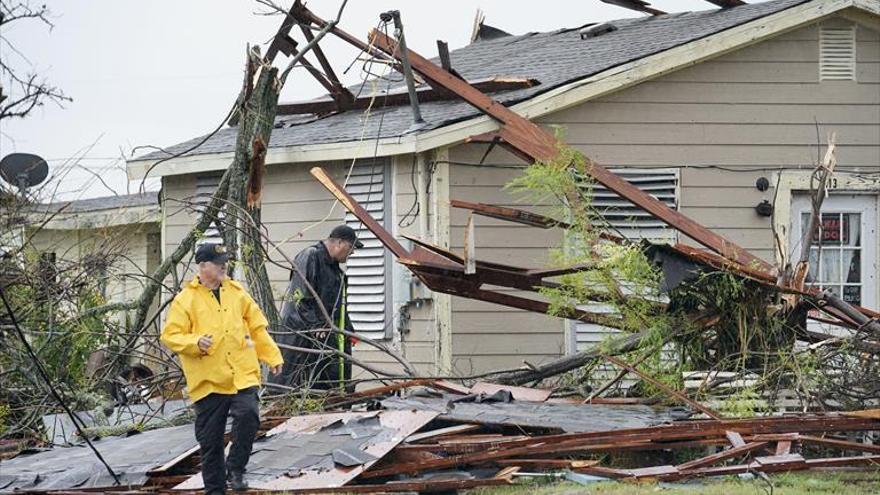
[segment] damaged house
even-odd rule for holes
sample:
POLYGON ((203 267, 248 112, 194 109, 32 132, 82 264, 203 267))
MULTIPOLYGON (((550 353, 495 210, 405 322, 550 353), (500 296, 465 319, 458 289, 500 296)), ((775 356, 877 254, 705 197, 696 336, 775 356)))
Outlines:
MULTIPOLYGON (((515 35, 482 25, 469 45, 449 52, 439 62, 484 92, 536 123, 560 133, 563 140, 646 192, 774 265, 795 248, 810 212, 811 173, 820 160, 828 132, 837 133, 837 169, 823 208, 823 257, 812 270, 819 285, 864 308, 880 307, 878 278, 880 167, 880 7, 869 0, 773 0, 707 11, 666 14, 515 35)), ((418 238, 460 254, 464 250, 468 210, 452 200, 506 206, 540 212, 543 206, 526 203, 503 187, 522 173, 525 162, 485 137, 500 125, 461 99, 420 84, 417 90, 423 123, 415 122, 403 82, 380 82, 350 91, 344 107, 337 96, 280 105, 266 159, 268 167, 263 190, 262 221, 274 243, 289 257, 326 236, 334 224, 345 222, 360 230, 366 246, 352 257, 347 268, 350 279, 349 308, 357 332, 397 347, 421 372, 466 375, 545 362, 595 345, 612 329, 429 291, 368 231, 308 173, 316 165, 327 170, 345 189, 406 247, 418 238)), ((227 127, 208 137, 188 141, 162 151, 128 161, 130 178, 162 176, 161 227, 163 257, 173 250, 192 227, 198 211, 185 205, 207 202, 234 153, 237 129, 227 127)), ((534 268, 549 266, 548 250, 564 243, 563 229, 540 229, 475 215, 474 254, 484 261, 534 268)), ((621 235, 663 242, 698 244, 609 191, 596 188, 593 203, 621 235)), ((367 346, 355 346, 355 358, 392 368, 396 362, 367 346)), ((290 274, 280 266, 266 265, 279 301, 290 274)))

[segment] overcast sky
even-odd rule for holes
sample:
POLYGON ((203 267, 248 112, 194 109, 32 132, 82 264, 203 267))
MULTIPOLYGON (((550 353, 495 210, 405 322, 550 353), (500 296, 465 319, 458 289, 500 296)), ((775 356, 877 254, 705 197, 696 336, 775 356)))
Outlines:
MULTIPOLYGON (((57 200, 95 197, 136 191, 138 183, 125 180, 123 155, 130 156, 132 148, 145 145, 168 146, 212 131, 224 117, 240 88, 246 43, 267 44, 282 18, 255 14, 269 9, 251 0, 160 0, 138 1, 130 0, 46 1, 53 14, 54 30, 34 21, 17 21, 1 34, 27 57, 27 61, 12 51, 8 43, 0 44, 0 57, 23 70, 35 70, 74 99, 62 108, 49 103, 23 120, 4 120, 0 126, 0 157, 13 152, 32 152, 47 159, 58 190, 57 200), (72 170, 58 181, 62 169, 72 170)), ((477 8, 484 10, 486 23, 515 34, 578 26, 592 22, 642 15, 595 0, 447 0, 443 1, 349 0, 340 27, 362 38, 377 24, 379 13, 393 8, 401 11, 409 46, 427 57, 436 55, 436 39, 446 40, 452 49, 468 44, 477 8)), ((289 78, 280 100, 291 101, 315 97, 325 92, 306 72, 300 72, 289 78)), ((338 39, 329 36, 321 45, 340 74, 358 53, 338 39)), ((654 7, 670 12, 710 9, 713 5, 697 0, 657 0, 654 7)), ((334 17, 341 0, 309 1, 309 7, 324 19, 334 17)), ((359 64, 341 79, 348 85, 360 81, 359 64)), ((293 0, 278 0, 287 9, 293 0)))

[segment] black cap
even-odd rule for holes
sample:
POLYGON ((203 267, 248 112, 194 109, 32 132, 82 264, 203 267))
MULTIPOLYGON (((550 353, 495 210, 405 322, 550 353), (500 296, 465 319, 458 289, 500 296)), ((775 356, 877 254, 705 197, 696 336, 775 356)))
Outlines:
POLYGON ((339 225, 332 230, 328 238, 343 240, 351 243, 354 247, 359 249, 364 247, 363 243, 357 239, 357 235, 353 228, 346 225, 339 225))
POLYGON ((229 255, 224 245, 209 243, 205 243, 197 248, 195 256, 195 262, 200 263, 210 261, 219 264, 225 263, 229 260, 229 255))

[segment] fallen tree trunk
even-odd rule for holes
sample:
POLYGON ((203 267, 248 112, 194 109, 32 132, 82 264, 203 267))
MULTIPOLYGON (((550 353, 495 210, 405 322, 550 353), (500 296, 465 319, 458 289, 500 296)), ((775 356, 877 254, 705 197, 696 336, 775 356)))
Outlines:
POLYGON ((171 255, 166 258, 152 274, 138 299, 131 304, 132 309, 136 309, 135 319, 130 327, 130 336, 115 355, 113 361, 109 364, 104 379, 116 371, 120 361, 127 365, 127 358, 136 346, 138 338, 143 334, 152 303, 167 276, 188 254, 192 254, 194 245, 204 232, 211 224, 219 222, 219 213, 225 201, 230 182, 231 172, 228 168, 221 179, 216 192, 202 214, 198 221, 183 239, 171 255))
POLYGON ((227 206, 227 227, 224 240, 229 250, 235 254, 235 261, 230 267, 229 273, 232 277, 236 268, 241 267, 250 293, 265 315, 271 328, 278 327, 279 315, 266 268, 261 231, 259 197, 265 172, 265 155, 273 128, 280 88, 277 69, 261 60, 257 53, 248 49, 246 74, 243 92, 242 104, 239 110, 239 130, 234 158, 230 167, 232 175, 229 191, 229 202, 227 206), (257 80, 253 82, 253 76, 258 73, 257 80))
POLYGON ((531 369, 519 370, 498 375, 494 380, 498 383, 512 385, 522 385, 530 382, 537 381, 564 373, 581 367, 606 355, 618 355, 633 351, 638 348, 646 335, 646 331, 615 338, 588 351, 583 351, 531 369))

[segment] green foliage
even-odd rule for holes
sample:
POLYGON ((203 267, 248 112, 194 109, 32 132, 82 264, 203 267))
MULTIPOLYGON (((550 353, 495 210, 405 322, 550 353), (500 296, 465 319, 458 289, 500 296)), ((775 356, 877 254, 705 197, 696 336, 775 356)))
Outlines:
POLYGON ((0 436, 2 436, 6 431, 8 427, 7 423, 7 419, 10 415, 11 411, 9 405, 5 404, 0 404, 0 436))
MULTIPOLYGON (((4 289, 26 338, 38 357, 53 384, 61 393, 70 407, 76 410, 90 409, 107 399, 95 387, 94 378, 88 372, 89 359, 92 353, 113 343, 112 326, 108 324, 109 315, 99 313, 83 316, 87 310, 107 304, 100 291, 103 278, 94 276, 85 266, 74 266, 61 262, 49 266, 33 252, 26 252, 17 268, 19 272, 12 282, 4 289)), ((0 357, 0 369, 6 370, 0 381, 0 400, 10 405, 6 421, 19 434, 29 430, 36 433, 41 415, 52 413, 56 401, 40 399, 49 396, 44 381, 37 373, 30 356, 21 342, 10 333, 0 357)))
MULTIPOLYGON (((579 307, 595 307, 597 302, 611 310, 609 316, 617 318, 614 325, 624 332, 646 332, 640 350, 624 359, 634 361, 645 352, 650 353, 639 367, 672 388, 682 388, 682 372, 693 370, 751 370, 776 379, 786 375, 779 366, 791 371, 794 332, 779 315, 778 295, 772 291, 724 272, 708 272, 664 295, 661 290, 662 272, 646 257, 643 245, 636 243, 617 244, 603 240, 598 233, 606 226, 603 216, 592 207, 592 182, 587 171, 592 163, 575 149, 563 146, 554 160, 534 163, 505 187, 535 205, 548 209, 551 215, 569 223, 564 246, 550 251, 549 256, 552 265, 559 268, 582 266, 582 270, 557 277, 558 286, 540 289, 555 316, 566 317, 579 307), (717 315, 721 318, 707 329, 695 323, 699 315, 717 315), (706 346, 707 340, 715 340, 712 349, 706 346)), ((754 391, 745 390, 731 397, 727 406, 740 415, 753 414, 758 405, 753 399, 754 391)), ((575 389, 593 381, 599 369, 588 366, 561 377, 560 383, 575 389)), ((666 397, 659 390, 647 383, 639 383, 641 393, 666 397)))
POLYGON ((325 407, 325 397, 319 396, 304 396, 297 394, 286 394, 275 401, 272 405, 272 411, 274 415, 293 416, 324 411, 325 407))

